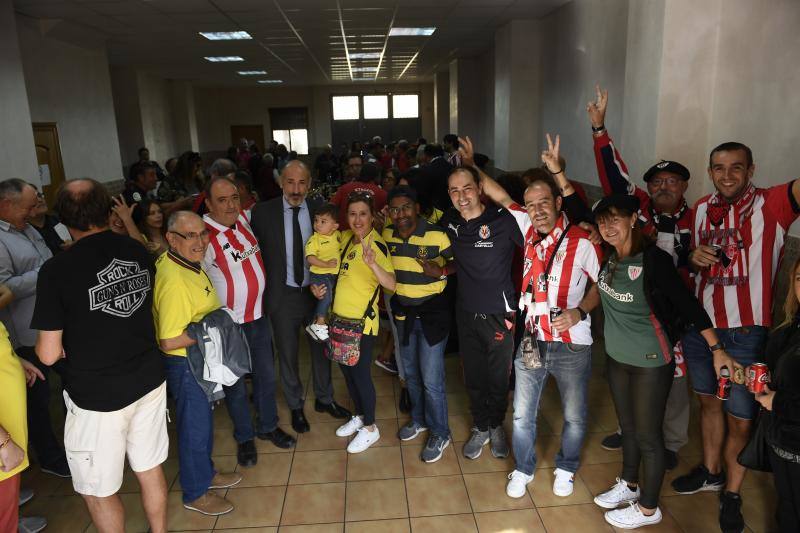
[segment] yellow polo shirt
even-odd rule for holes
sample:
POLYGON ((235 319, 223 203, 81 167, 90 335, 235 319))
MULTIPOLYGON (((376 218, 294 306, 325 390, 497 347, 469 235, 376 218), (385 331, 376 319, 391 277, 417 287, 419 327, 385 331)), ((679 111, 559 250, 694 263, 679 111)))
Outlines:
MULTIPOLYGON (((333 259, 339 260, 340 250, 340 233, 338 230, 329 235, 325 235, 314 232, 307 242, 305 248, 305 257, 313 256, 320 260, 325 261, 333 259)), ((339 270, 338 263, 336 267, 320 267, 313 265, 310 266, 310 272, 317 274, 337 274, 339 270)))
MULTIPOLYGON (((347 247, 339 272, 334 300, 332 309, 335 314, 345 318, 358 319, 362 318, 372 297, 379 283, 377 278, 368 265, 364 264, 362 244, 350 239, 353 235, 350 229, 342 234, 341 241, 343 249, 347 247)), ((376 263, 387 272, 393 274, 394 270, 386 244, 381 236, 373 229, 364 240, 370 240, 372 248, 375 252, 376 263)), ((365 319, 364 334, 377 335, 379 324, 378 305, 377 301, 380 295, 373 301, 373 317, 365 319)))
MULTIPOLYGON (((199 321, 206 315, 222 306, 214 287, 206 274, 198 264, 194 264, 169 251, 162 254, 156 261, 156 271, 153 306, 156 334, 158 340, 174 338, 180 336, 190 323, 199 321)), ((164 353, 177 356, 187 356, 186 348, 178 348, 164 353)))
POLYGON ((8 479, 24 470, 29 466, 28 453, 28 432, 26 414, 26 385, 25 374, 21 364, 11 345, 8 332, 0 321, 0 425, 10 434, 13 441, 26 452, 22 463, 9 472, 0 471, 0 481, 8 479))

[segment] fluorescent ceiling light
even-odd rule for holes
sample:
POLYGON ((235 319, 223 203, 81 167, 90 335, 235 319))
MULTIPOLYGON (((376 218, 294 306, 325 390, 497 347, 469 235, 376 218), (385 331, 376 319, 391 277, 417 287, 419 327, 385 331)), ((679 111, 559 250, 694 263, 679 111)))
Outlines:
POLYGON ((258 80, 258 83, 265 84, 278 84, 283 83, 283 80, 269 79, 265 79, 267 80, 258 80))
POLYGON ((262 70, 252 70, 250 71, 239 71, 236 73, 243 76, 258 75, 266 75, 267 73, 266 71, 262 70))
POLYGON ((359 52, 357 53, 351 53, 350 56, 351 59, 378 59, 382 55, 378 52, 359 52))
POLYGON ((235 62, 244 61, 243 57, 237 56, 206 56, 203 58, 210 62, 235 62))
POLYGON ((252 39, 251 35, 245 31, 235 31, 231 32, 200 32, 198 33, 207 39, 213 41, 220 40, 247 40, 252 39))
POLYGON ((430 36, 435 32, 436 28, 434 27, 416 27, 418 28, 410 27, 394 27, 390 29, 389 36, 430 36))
POLYGON ((352 72, 373 72, 377 70, 377 66, 375 67, 352 67, 352 72))

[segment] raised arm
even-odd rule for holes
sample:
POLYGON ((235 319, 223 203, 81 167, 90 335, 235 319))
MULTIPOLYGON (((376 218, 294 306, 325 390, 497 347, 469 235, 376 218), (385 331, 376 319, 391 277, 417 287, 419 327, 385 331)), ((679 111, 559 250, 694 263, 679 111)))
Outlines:
POLYGON ((462 165, 474 168, 479 174, 483 193, 493 201, 503 207, 507 208, 514 202, 505 190, 494 180, 480 169, 474 162, 474 146, 469 136, 459 139, 460 146, 458 151, 461 157, 462 165))

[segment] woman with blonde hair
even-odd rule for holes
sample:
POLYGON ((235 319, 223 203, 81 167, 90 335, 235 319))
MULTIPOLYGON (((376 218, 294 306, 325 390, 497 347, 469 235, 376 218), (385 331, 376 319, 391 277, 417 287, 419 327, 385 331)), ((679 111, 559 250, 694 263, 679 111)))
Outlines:
POLYGON ((769 336, 765 353, 766 361, 771 374, 771 380, 764 393, 756 394, 756 399, 769 414, 767 419, 768 427, 766 434, 770 462, 774 476, 774 482, 778 496, 776 516, 780 531, 800 531, 800 380, 800 312, 800 259, 796 259, 789 272, 790 280, 784 307, 785 319, 769 336))

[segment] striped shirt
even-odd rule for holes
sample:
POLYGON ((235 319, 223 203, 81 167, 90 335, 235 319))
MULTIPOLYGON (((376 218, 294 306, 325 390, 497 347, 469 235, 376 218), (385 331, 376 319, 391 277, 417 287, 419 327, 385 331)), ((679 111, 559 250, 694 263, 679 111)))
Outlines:
POLYGON ((233 311, 237 323, 247 323, 259 319, 263 314, 262 299, 266 284, 265 271, 259 246, 247 219, 245 212, 241 212, 237 221, 233 227, 227 227, 216 222, 207 213, 203 218, 209 232, 210 242, 203 263, 204 268, 212 282, 224 305, 233 311))
POLYGON ((785 234, 800 210, 793 197, 790 182, 765 189, 754 188, 752 200, 745 208, 731 207, 716 224, 712 224, 710 214, 717 199, 716 193, 702 198, 695 205, 692 239, 693 248, 699 245, 720 246, 722 260, 710 268, 701 270, 695 274, 696 294, 716 328, 730 328, 750 326, 771 326, 774 277, 783 252, 785 234))
POLYGON ((533 227, 527 212, 523 207, 515 203, 509 206, 508 210, 514 217, 525 238, 523 280, 530 279, 530 283, 523 283, 519 308, 526 311, 526 324, 530 326, 536 323, 537 339, 543 341, 554 341, 588 345, 592 344, 591 325, 591 318, 588 316, 563 333, 550 327, 549 312, 552 307, 559 307, 564 310, 577 308, 585 296, 588 280, 597 281, 600 268, 600 250, 587 239, 589 233, 577 226, 570 226, 556 251, 555 245, 567 224, 566 215, 562 213, 553 232, 542 239, 533 227), (538 280, 531 278, 532 270, 538 253, 538 260, 546 265, 554 253, 552 266, 547 279, 546 301, 537 301, 533 293, 538 280))
POLYGON ((450 240, 443 229, 428 222, 423 218, 419 217, 414 231, 407 239, 403 239, 393 226, 386 227, 383 232, 383 237, 389 249, 397 283, 396 292, 398 299, 402 305, 411 306, 417 306, 434 296, 444 292, 447 281, 426 275, 417 260, 429 260, 435 262, 440 267, 453 258, 450 240))

